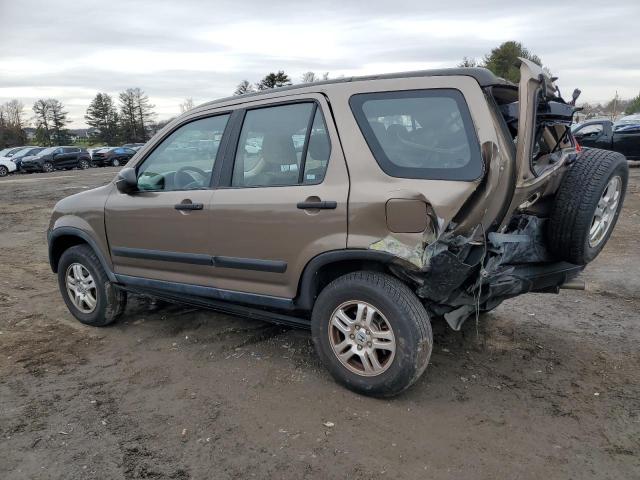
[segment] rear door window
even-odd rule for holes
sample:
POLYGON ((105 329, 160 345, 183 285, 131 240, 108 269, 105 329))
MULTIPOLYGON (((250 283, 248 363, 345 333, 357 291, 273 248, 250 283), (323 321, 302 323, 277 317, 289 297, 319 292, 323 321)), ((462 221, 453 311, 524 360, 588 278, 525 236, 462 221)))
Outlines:
POLYGON ((480 178, 484 172, 479 144, 468 107, 461 92, 453 89, 434 89, 358 94, 351 97, 349 104, 368 145, 381 169, 390 176, 404 178, 471 181, 480 178))
POLYGON ((330 154, 330 143, 323 115, 315 102, 298 103, 253 109, 246 112, 236 152, 231 185, 237 187, 251 187, 280 186, 322 183, 330 154))

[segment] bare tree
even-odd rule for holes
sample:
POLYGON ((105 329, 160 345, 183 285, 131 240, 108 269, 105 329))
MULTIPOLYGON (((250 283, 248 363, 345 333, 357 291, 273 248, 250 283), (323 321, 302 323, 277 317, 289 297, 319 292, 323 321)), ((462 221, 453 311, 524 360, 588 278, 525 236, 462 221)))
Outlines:
POLYGON ((475 58, 471 57, 464 56, 462 60, 458 65, 458 67, 475 67, 480 66, 475 58))
POLYGON ((247 80, 244 80, 239 83, 234 92, 234 95, 242 95, 242 94, 254 92, 255 90, 252 84, 247 80))
POLYGON ((195 105, 194 106, 193 98, 189 97, 185 99, 184 103, 180 104, 180 108, 182 114, 188 111, 193 109, 195 105))
POLYGON ((318 75, 314 72, 310 71, 304 73, 301 78, 301 82, 304 83, 309 83, 321 81, 325 81, 329 79, 329 72, 326 72, 321 75, 318 75))
POLYGON ((313 72, 309 71, 302 74, 301 81, 303 83, 311 83, 319 81, 319 77, 313 72))
POLYGON ((151 104, 147 95, 139 88, 129 88, 119 94, 120 106, 120 120, 122 133, 125 140, 131 142, 146 142, 148 139, 153 119, 156 115, 154 111, 155 105, 151 104))

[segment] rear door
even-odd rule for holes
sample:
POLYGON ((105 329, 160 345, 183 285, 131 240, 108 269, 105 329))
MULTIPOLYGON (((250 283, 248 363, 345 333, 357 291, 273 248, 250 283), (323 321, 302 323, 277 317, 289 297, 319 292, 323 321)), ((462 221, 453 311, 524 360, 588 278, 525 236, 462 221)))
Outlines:
POLYGON ((211 285, 212 256, 211 239, 215 227, 211 205, 213 170, 218 157, 220 139, 230 118, 228 112, 199 118, 193 118, 176 128, 156 144, 154 149, 135 165, 138 181, 138 191, 131 194, 123 194, 116 190, 109 196, 105 208, 106 230, 115 273, 128 276, 198 285, 211 285))
POLYGON ((219 288, 287 298, 295 298, 299 278, 307 262, 322 252, 345 248, 347 239, 347 207, 349 180, 340 144, 324 97, 318 93, 293 97, 290 101, 268 100, 253 102, 242 111, 223 165, 220 186, 213 194, 211 217, 213 228, 211 233, 212 249, 215 255, 214 282, 219 288))
POLYGON ((623 128, 613 133, 613 150, 622 153, 629 159, 640 159, 640 125, 631 125, 623 128))

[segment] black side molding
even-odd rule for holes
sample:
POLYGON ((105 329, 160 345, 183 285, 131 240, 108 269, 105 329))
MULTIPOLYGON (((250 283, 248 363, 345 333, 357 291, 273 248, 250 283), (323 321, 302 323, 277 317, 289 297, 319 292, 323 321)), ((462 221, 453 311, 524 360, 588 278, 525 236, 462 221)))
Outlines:
POLYGON ((197 254, 144 249, 121 247, 116 247, 112 249, 113 256, 180 263, 211 266, 222 268, 228 268, 278 273, 284 273, 287 268, 287 263, 283 261, 246 258, 223 256, 212 256, 204 254, 197 254))
POLYGON ((287 268, 287 263, 283 261, 252 259, 224 256, 213 256, 213 265, 217 267, 241 269, 279 273, 284 273, 287 268))
POLYGON ((111 248, 114 256, 152 260, 164 261, 200 265, 212 265, 212 257, 204 254, 198 254, 174 252, 133 248, 119 247, 111 248))

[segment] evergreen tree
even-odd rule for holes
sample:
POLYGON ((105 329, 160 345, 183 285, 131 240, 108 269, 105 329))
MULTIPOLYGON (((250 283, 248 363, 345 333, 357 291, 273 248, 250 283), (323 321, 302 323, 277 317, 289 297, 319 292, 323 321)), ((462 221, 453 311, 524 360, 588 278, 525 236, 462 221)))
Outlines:
POLYGON ((63 145, 69 142, 68 130, 64 127, 70 122, 67 118, 68 112, 64 110, 64 106, 58 99, 48 99, 50 116, 50 123, 52 131, 52 140, 55 145, 63 145))
POLYGON ((276 73, 270 73, 263 78, 256 86, 258 90, 263 90, 280 87, 292 84, 291 80, 287 74, 283 71, 279 71, 276 73))
POLYGON ((508 41, 493 49, 484 59, 485 66, 495 74, 512 82, 518 83, 520 78, 520 73, 518 65, 518 57, 522 57, 542 66, 542 62, 540 58, 524 47, 520 42, 512 41, 508 41))
POLYGON ((98 130, 97 140, 108 145, 115 145, 118 141, 118 115, 116 107, 112 98, 107 93, 98 93, 91 102, 84 117, 88 125, 98 130))
POLYGON ((36 140, 41 145, 48 146, 52 145, 50 126, 50 106, 47 100, 43 99, 39 99, 34 104, 32 108, 35 115, 34 120, 36 127, 36 140))
POLYGON ((625 113, 627 114, 631 114, 640 113, 640 93, 639 95, 630 100, 630 101, 626 108, 625 113))

